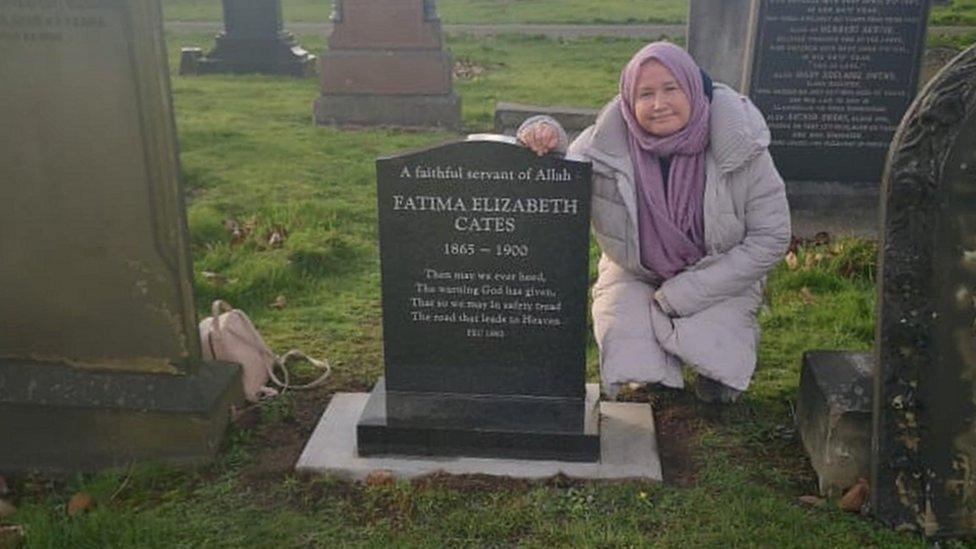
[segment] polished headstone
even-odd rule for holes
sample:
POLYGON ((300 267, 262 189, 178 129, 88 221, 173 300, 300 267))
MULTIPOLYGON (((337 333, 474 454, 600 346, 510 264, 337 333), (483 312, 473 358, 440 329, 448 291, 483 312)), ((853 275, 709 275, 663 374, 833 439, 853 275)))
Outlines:
POLYGON ((126 463, 134 459, 202 460, 214 452, 227 419, 227 405, 240 391, 238 366, 201 363, 192 289, 192 273, 159 3, 106 0, 39 1, 0 2, 0 214, 0 418, 0 470, 25 468, 74 469, 126 463), (178 436, 167 451, 159 452, 168 436, 199 426, 198 437, 178 436), (162 424, 143 420, 171 404, 175 407, 162 424), (189 394, 196 399, 190 407, 179 405, 189 394), (99 444, 108 435, 114 440, 110 448, 99 444))
POLYGON ((976 531, 976 436, 976 260, 976 47, 961 54, 933 79, 912 106, 898 130, 891 151, 882 189, 883 233, 875 355, 878 368, 875 378, 872 478, 871 483, 872 508, 877 517, 896 528, 918 530, 929 536, 972 536, 976 531))
POLYGON ((222 0, 224 29, 216 38, 214 49, 205 55, 198 48, 185 48, 181 60, 180 74, 233 73, 256 73, 307 76, 314 74, 316 56, 310 54, 299 46, 292 35, 284 30, 283 24, 281 0, 222 0))
POLYGON ((727 82, 752 99, 765 117, 772 133, 771 152, 786 185, 791 207, 798 221, 793 228, 808 237, 820 231, 878 235, 877 212, 879 190, 886 154, 895 129, 919 86, 930 0, 863 2, 824 2, 784 0, 691 0, 687 47, 697 61, 719 81, 727 82))
POLYGON ((599 453, 595 404, 587 405, 584 392, 588 271, 590 164, 551 156, 541 157, 511 142, 476 139, 377 161, 377 169, 386 382, 378 385, 359 427, 360 453, 386 452, 414 441, 419 452, 448 454, 477 452, 485 455, 594 460, 599 453), (446 435, 457 431, 469 432, 473 438, 446 435))
POLYGON ((315 102, 315 121, 320 124, 378 125, 457 128, 460 124, 460 99, 452 90, 453 59, 443 48, 441 25, 432 0, 333 0, 333 29, 328 41, 329 47, 322 57, 322 95, 315 102))

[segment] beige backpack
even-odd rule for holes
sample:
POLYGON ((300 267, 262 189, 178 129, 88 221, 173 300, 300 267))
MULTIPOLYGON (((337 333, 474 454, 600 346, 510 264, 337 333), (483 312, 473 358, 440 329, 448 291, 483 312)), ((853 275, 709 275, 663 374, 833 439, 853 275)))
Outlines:
POLYGON ((309 389, 322 385, 331 372, 331 368, 327 360, 317 360, 297 350, 292 350, 281 356, 274 354, 265 343, 245 312, 233 308, 225 301, 217 300, 212 303, 212 315, 198 323, 204 359, 241 363, 244 393, 248 401, 257 402, 263 398, 273 397, 289 389, 309 389), (287 364, 294 360, 304 360, 324 371, 320 377, 305 385, 291 385, 287 364), (275 372, 276 368, 282 375, 280 380, 275 372), (278 387, 269 387, 269 381, 278 387))

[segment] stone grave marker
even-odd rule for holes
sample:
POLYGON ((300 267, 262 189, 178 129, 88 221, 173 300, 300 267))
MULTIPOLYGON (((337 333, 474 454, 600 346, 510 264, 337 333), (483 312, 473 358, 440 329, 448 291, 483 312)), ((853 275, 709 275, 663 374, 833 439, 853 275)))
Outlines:
POLYGON ((238 365, 201 363, 191 282, 192 273, 159 3, 110 0, 14 0, 0 2, 0 203, 0 471, 93 469, 147 458, 180 463, 201 461, 216 452, 232 403, 241 396, 238 365))
MULTIPOLYGON (((972 473, 976 455, 976 297, 976 48, 971 48, 955 59, 931 81, 903 119, 890 150, 882 188, 883 237, 878 272, 878 300, 872 377, 855 364, 864 358, 860 353, 807 353, 801 379, 817 380, 829 397, 827 404, 802 380, 798 410, 801 434, 808 449, 819 448, 834 455, 813 456, 814 466, 840 456, 837 448, 858 463, 870 463, 871 510, 877 518, 896 529, 918 531, 930 537, 972 536, 976 531, 976 478, 972 473), (864 441, 868 427, 835 430, 832 437, 809 427, 837 422, 837 417, 864 409, 863 395, 853 393, 866 380, 873 383, 871 443, 864 441), (830 373, 843 363, 847 370, 830 373)), ((822 479, 836 472, 817 466, 822 479)))
POLYGON ((918 90, 930 0, 884 0, 876 2, 822 2, 786 0, 692 0, 688 31, 689 51, 705 69, 748 95, 765 116, 772 133, 771 152, 785 180, 792 209, 803 219, 806 211, 827 219, 846 209, 831 226, 847 228, 850 217, 867 219, 848 228, 856 232, 877 233, 874 213, 885 159, 894 131, 918 90))
POLYGON ((183 48, 180 69, 180 74, 237 73, 251 73, 280 74, 301 77, 314 75, 316 57, 299 46, 292 34, 284 30, 281 0, 222 0, 224 29, 216 38, 214 49, 205 55, 201 48, 183 48))
POLYGON ((444 468, 444 457, 455 457, 450 472, 479 472, 517 476, 544 476, 559 472, 600 477, 643 476, 660 479, 650 407, 645 404, 599 403, 599 387, 586 384, 587 303, 591 164, 551 155, 540 157, 502 136, 476 136, 466 141, 377 160, 385 374, 369 395, 355 395, 357 405, 337 395, 299 461, 298 469, 357 474, 380 467, 408 476, 444 468), (436 456, 419 466, 417 456, 436 456))
POLYGON ((453 59, 443 48, 441 26, 433 0, 333 0, 333 30, 328 41, 329 46, 322 58, 322 95, 315 101, 314 116, 317 124, 380 125, 414 127, 434 127, 457 128, 460 124, 460 99, 452 89, 453 59))

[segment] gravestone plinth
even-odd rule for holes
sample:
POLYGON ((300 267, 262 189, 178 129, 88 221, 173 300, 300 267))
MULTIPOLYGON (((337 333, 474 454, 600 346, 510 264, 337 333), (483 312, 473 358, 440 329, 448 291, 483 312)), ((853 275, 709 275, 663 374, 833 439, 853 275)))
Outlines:
POLYGON ((222 0, 224 23, 224 29, 216 38, 214 47, 207 55, 195 48, 185 48, 181 59, 180 74, 235 73, 256 73, 289 75, 299 77, 314 75, 316 57, 299 46, 292 35, 283 29, 281 0, 222 0))
POLYGON ((976 532, 976 396, 976 49, 971 48, 953 60, 928 84, 904 118, 892 146, 882 188, 883 238, 879 277, 875 356, 878 367, 875 378, 872 478, 871 483, 872 509, 876 516, 893 527, 914 529, 932 537, 971 536, 976 532))
POLYGON ((94 469, 148 459, 181 463, 201 462, 215 453, 228 420, 230 406, 242 397, 238 365, 201 362, 192 291, 192 274, 159 2, 120 2, 113 0, 85 0, 74 2, 0 2, 0 141, 0 346, 0 471, 94 469))
POLYGON ((468 140, 377 161, 385 375, 369 395, 345 395, 330 406, 297 465, 300 470, 322 470, 359 478, 361 471, 380 466, 402 477, 437 470, 533 477, 561 472, 592 478, 660 477, 651 411, 647 404, 599 403, 599 387, 585 384, 591 164, 551 155, 541 157, 503 136, 474 136, 468 140))
POLYGON ((748 95, 764 115, 772 133, 770 151, 786 183, 791 208, 823 217, 825 229, 835 225, 847 226, 843 218, 864 219, 864 228, 876 233, 878 194, 887 151, 895 130, 918 89, 930 0, 836 4, 787 0, 692 0, 689 24, 689 49, 706 70, 737 85, 739 90, 748 95))
POLYGON ((862 478, 868 478, 870 469, 870 455, 873 379, 873 358, 870 353, 843 351, 813 351, 803 354, 799 391, 796 407, 796 421, 802 443, 817 474, 820 494, 830 497, 838 497, 862 478))
POLYGON ((333 29, 328 41, 329 47, 322 57, 322 95, 315 101, 314 116, 318 124, 376 125, 457 128, 460 124, 460 98, 452 90, 453 59, 443 48, 441 26, 432 2, 421 0, 334 0, 333 29))

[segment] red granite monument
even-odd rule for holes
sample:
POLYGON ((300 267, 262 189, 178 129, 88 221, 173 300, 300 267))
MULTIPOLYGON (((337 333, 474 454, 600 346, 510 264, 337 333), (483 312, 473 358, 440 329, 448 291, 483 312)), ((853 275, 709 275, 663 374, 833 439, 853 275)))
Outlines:
POLYGON ((460 123, 460 99, 452 90, 452 57, 443 48, 441 25, 432 0, 335 0, 332 18, 334 29, 328 41, 329 49, 322 57, 322 96, 315 101, 314 113, 317 124, 381 125, 415 127, 436 127, 457 128, 460 123))

